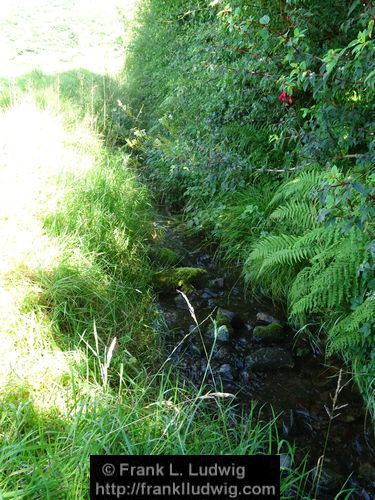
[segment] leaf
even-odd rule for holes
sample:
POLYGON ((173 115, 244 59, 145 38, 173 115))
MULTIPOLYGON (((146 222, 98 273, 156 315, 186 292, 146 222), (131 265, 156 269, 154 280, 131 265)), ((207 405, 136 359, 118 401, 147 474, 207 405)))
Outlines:
POLYGON ((352 183, 352 187, 357 191, 365 196, 369 195, 368 194, 368 189, 367 189, 360 183, 356 181, 353 181, 352 183))
POLYGON ((264 25, 268 25, 270 21, 270 17, 268 15, 264 15, 259 21, 260 23, 264 25))

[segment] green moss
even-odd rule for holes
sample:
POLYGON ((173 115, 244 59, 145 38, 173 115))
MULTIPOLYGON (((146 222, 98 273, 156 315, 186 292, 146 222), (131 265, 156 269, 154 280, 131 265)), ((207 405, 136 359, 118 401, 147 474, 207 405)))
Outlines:
POLYGON ((176 252, 171 249, 166 247, 163 247, 159 249, 157 257, 158 257, 158 261, 162 263, 162 264, 166 264, 172 266, 176 265, 178 263, 179 259, 179 258, 176 252))
POLYGON ((198 286, 203 282, 207 275, 207 271, 201 268, 179 267, 155 273, 155 284, 158 290, 164 292, 172 292, 179 289, 185 292, 188 292, 194 289, 194 285, 198 286))
POLYGON ((254 336, 258 337, 264 341, 277 342, 285 340, 285 333, 282 326, 275 322, 268 325, 255 327, 254 332, 254 336))

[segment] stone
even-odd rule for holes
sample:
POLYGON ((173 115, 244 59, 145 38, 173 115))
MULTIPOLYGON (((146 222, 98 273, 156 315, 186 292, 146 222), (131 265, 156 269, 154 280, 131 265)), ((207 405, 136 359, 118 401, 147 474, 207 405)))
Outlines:
POLYGON ((159 292, 169 293, 173 292, 177 289, 179 289, 186 293, 194 290, 194 286, 198 286, 204 282, 208 274, 206 270, 201 268, 185 267, 177 267, 155 273, 154 278, 155 285, 159 292))
POLYGON ((218 297, 218 293, 206 288, 202 290, 201 296, 202 298, 207 299, 217 298, 218 297))
POLYGON ((234 378, 231 366, 228 364, 224 364, 222 365, 221 365, 218 371, 219 375, 225 380, 229 381, 233 381, 234 379, 234 378))
POLYGON ((215 340, 218 342, 229 342, 231 338, 233 332, 232 328, 225 325, 220 326, 220 327, 213 325, 209 327, 205 333, 205 337, 212 342, 215 340))
POLYGON ((242 370, 239 375, 240 383, 243 383, 241 384, 246 385, 249 381, 250 376, 250 372, 247 370, 242 370))
POLYGON ((210 287, 214 288, 223 289, 225 285, 225 281, 224 278, 215 278, 217 279, 210 280, 209 285, 210 287))
POLYGON ((249 349, 249 341, 252 339, 248 339, 245 337, 239 337, 234 346, 237 351, 242 354, 247 350, 249 349))
POLYGON ((294 364, 292 356, 290 352, 284 349, 280 348, 261 348, 246 357, 245 364, 246 368, 251 370, 266 371, 271 370, 275 370, 281 368, 292 368, 294 364))
POLYGON ((244 359, 240 357, 235 357, 234 359, 234 363, 233 363, 236 370, 243 370, 244 368, 244 359))
POLYGON ((216 337, 218 341, 223 342, 227 342, 230 340, 231 332, 227 325, 223 325, 217 328, 216 337))
POLYGON ((256 316, 256 318, 259 322, 260 321, 267 323, 281 323, 280 321, 271 315, 267 313, 263 312, 258 312, 256 316))
POLYGON ((219 361, 223 361, 227 360, 230 356, 230 354, 229 349, 225 346, 221 346, 216 352, 214 355, 214 358, 219 361))
POLYGON ((225 325, 230 326, 233 319, 236 315, 236 313, 230 311, 223 308, 218 308, 216 315, 216 322, 218 326, 225 325))
POLYGON ((253 335, 257 337, 262 341, 267 342, 281 342, 285 340, 286 336, 282 326, 278 323, 271 323, 264 326, 256 326, 253 331, 253 335))

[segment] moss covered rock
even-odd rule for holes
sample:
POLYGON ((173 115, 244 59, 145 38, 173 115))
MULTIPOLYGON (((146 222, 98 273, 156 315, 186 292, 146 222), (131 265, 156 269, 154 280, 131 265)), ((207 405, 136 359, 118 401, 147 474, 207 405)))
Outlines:
POLYGON ((163 264, 170 266, 173 266, 177 264, 179 260, 179 258, 176 252, 171 249, 166 247, 163 247, 159 249, 157 256, 158 261, 163 264))
POLYGON ((167 293, 174 292, 177 288, 185 292, 193 291, 195 286, 201 286, 207 277, 207 272, 205 269, 188 267, 178 267, 155 273, 155 285, 159 291, 167 293))
POLYGON ((264 326, 259 326, 255 327, 253 332, 254 336, 259 337, 262 341, 269 342, 281 342, 286 340, 286 336, 282 326, 278 323, 274 322, 264 326))

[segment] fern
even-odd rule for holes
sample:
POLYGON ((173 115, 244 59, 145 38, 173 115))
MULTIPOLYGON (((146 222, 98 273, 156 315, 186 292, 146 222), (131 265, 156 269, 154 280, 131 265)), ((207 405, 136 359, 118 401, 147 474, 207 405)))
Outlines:
POLYGON ((348 236, 342 235, 335 243, 328 245, 311 259, 311 265, 300 272, 293 283, 289 296, 289 302, 291 309, 290 317, 299 323, 303 322, 308 314, 322 312, 329 310, 341 310, 347 304, 351 297, 358 295, 360 286, 357 274, 357 270, 367 256, 366 244, 367 236, 358 229, 352 229, 348 236))
POLYGON ((282 184, 275 194, 270 204, 273 206, 278 204, 283 201, 295 198, 298 199, 311 199, 311 193, 316 190, 323 181, 323 175, 320 170, 310 169, 309 170, 300 172, 296 177, 289 181, 282 184))
POLYGON ((298 233, 316 226, 317 215, 317 211, 315 207, 311 202, 305 201, 290 201, 274 210, 270 216, 270 220, 275 220, 279 222, 284 222, 292 227, 298 233))
POLYGON ((288 284, 294 280, 296 273, 302 262, 308 262, 313 251, 312 247, 308 248, 304 248, 297 245, 299 237, 291 235, 270 235, 265 237, 252 246, 252 250, 245 264, 245 275, 246 281, 259 286, 264 290, 271 291, 276 298, 282 298, 286 296, 288 284))
POLYGON ((373 340, 370 329, 372 328, 372 335, 373 331, 375 314, 375 295, 373 292, 369 297, 350 314, 343 318, 330 329, 328 337, 329 339, 328 354, 331 354, 335 352, 346 354, 348 349, 352 351, 366 344, 366 337, 362 329, 363 325, 368 324, 369 326, 369 333, 368 338, 370 343, 373 340))

